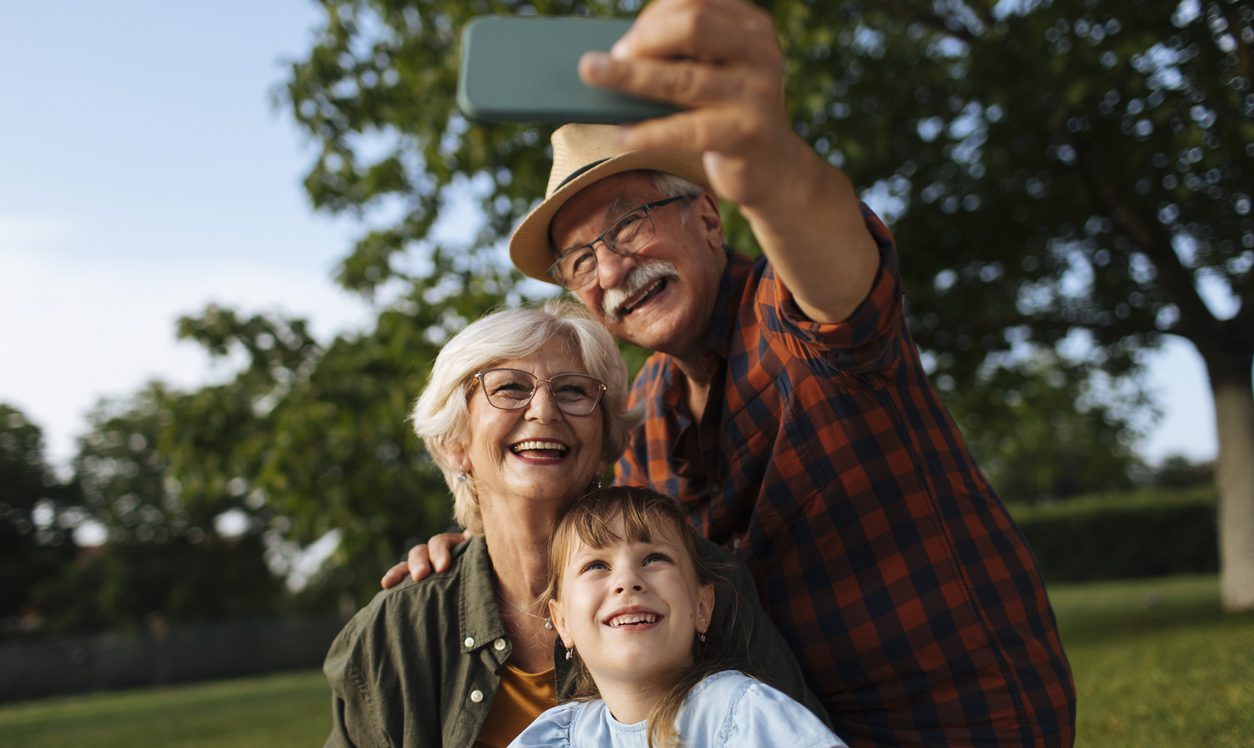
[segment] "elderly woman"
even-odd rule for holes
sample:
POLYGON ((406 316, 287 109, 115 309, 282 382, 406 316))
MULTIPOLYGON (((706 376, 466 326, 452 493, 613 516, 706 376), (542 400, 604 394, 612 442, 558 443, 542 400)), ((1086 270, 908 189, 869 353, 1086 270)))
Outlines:
MULTIPOLYGON (((381 592, 345 626, 331 647, 323 667, 333 689, 333 727, 327 746, 505 746, 538 714, 558 703, 554 631, 534 604, 548 582, 547 557, 551 536, 562 507, 591 488, 622 451, 636 416, 627 409, 627 371, 609 333, 575 304, 552 302, 544 308, 496 311, 465 328, 444 346, 412 414, 414 426, 454 494, 454 517, 469 533, 447 571, 381 592)), ((747 638, 765 666, 758 673, 799 699, 808 697, 787 647, 754 603, 746 615, 717 604, 712 631, 747 638)), ((720 599, 731 600, 753 585, 747 574, 737 572, 736 589, 720 599)))

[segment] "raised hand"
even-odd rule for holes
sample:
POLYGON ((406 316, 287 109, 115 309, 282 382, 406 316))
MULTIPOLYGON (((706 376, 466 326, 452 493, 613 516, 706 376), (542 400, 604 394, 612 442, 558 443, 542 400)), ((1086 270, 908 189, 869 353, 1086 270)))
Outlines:
POLYGON ((705 152, 705 165, 717 194, 747 208, 769 199, 797 168, 798 158, 814 157, 793 131, 785 115, 783 88, 784 60, 773 21, 767 12, 743 0, 658 0, 648 5, 610 53, 588 53, 581 62, 580 72, 587 83, 676 104, 687 110, 676 115, 643 122, 624 129, 625 144, 633 148, 676 147, 705 152))

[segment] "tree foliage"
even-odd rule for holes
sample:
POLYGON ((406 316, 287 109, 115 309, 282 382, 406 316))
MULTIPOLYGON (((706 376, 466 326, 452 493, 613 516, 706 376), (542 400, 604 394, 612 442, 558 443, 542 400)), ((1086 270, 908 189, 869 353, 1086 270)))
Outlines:
POLYGON ((281 581, 267 567, 264 535, 269 528, 265 504, 249 498, 246 467, 229 464, 245 434, 239 412, 231 412, 227 386, 208 387, 188 395, 154 382, 130 398, 103 402, 91 414, 89 431, 81 439, 73 470, 81 490, 80 516, 105 531, 106 543, 80 552, 59 574, 34 591, 33 599, 44 618, 45 631, 86 630, 115 627, 140 628, 154 615, 171 622, 264 614, 275 608, 281 581), (178 456, 178 446, 189 442, 197 453, 195 468, 178 456))
POLYGON ((15 407, 0 402, 0 636, 23 627, 22 617, 28 610, 33 592, 40 584, 57 573, 62 564, 73 555, 75 548, 72 535, 62 521, 65 508, 73 503, 73 486, 60 481, 47 464, 41 430, 15 407))
POLYGON ((407 423, 407 413, 439 348, 423 337, 425 328, 412 314, 394 310, 383 313, 371 333, 334 340, 309 376, 283 400, 274 414, 276 439, 267 452, 260 481, 272 506, 291 519, 290 538, 304 545, 333 530, 340 540, 333 562, 349 569, 349 575, 338 577, 359 598, 373 590, 382 571, 396 561, 403 546, 419 533, 429 534, 447 528, 450 514, 447 488, 407 423))
MULTIPOLYGON (((239 355, 246 363, 239 377, 220 388, 219 395, 233 400, 187 414, 185 425, 174 431, 175 472, 183 482, 189 473, 220 484, 224 476, 245 486, 256 505, 274 514, 273 524, 287 542, 302 548, 333 532, 340 540, 330 563, 342 569, 323 579, 362 602, 372 592, 381 573, 416 539, 450 527, 450 493, 406 419, 444 339, 502 298, 508 287, 497 268, 468 266, 459 276, 440 276, 458 289, 455 294, 438 287, 412 290, 381 312, 372 330, 339 336, 324 348, 314 342, 301 322, 258 316, 246 317, 216 307, 181 321, 181 333, 221 356, 239 355), (237 414, 237 426, 196 438, 214 412, 237 414)), ((433 261, 445 264, 443 253, 433 261)))
POLYGON ((1102 378, 1078 376, 1060 356, 1042 353, 1014 365, 996 369, 977 387, 959 388, 950 394, 951 407, 965 416, 963 424, 967 443, 979 459, 979 463, 1003 499, 1014 502, 1046 503, 1087 493, 1124 490, 1148 479, 1148 470, 1133 447, 1140 428, 1130 420, 1151 406, 1136 388, 1099 387, 1102 378))
MULTIPOLYGON (((1134 3, 1061 0, 1017 3, 852 2, 778 3, 772 6, 789 60, 789 106, 799 131, 826 157, 883 200, 902 247, 914 331, 924 347, 937 352, 936 368, 966 381, 990 358, 1028 340, 1051 346, 1079 328, 1093 339, 1098 362, 1116 372, 1127 371, 1134 352, 1168 332, 1202 343, 1210 327, 1250 346, 1250 304, 1226 324, 1209 311, 1198 290, 1204 279, 1239 301, 1249 293, 1254 235, 1248 167, 1254 137, 1248 89, 1249 7, 1227 2, 1181 3, 1174 13, 1150 12, 1134 3)), ((430 229, 454 184, 472 184, 486 221, 460 265, 496 245, 543 191, 548 161, 546 128, 468 124, 453 107, 458 32, 468 19, 484 12, 630 14, 639 3, 409 2, 338 0, 326 3, 329 21, 307 59, 293 65, 285 96, 320 150, 305 183, 316 207, 334 211, 396 208, 400 218, 363 236, 338 273, 346 287, 368 292, 392 277, 434 285, 449 269, 437 262, 418 275, 401 270, 401 254, 430 243, 430 229)))
POLYGON ((1170 489, 1210 485, 1214 483, 1214 463, 1207 461, 1198 462, 1182 455, 1168 455, 1155 469, 1152 477, 1153 485, 1170 489))

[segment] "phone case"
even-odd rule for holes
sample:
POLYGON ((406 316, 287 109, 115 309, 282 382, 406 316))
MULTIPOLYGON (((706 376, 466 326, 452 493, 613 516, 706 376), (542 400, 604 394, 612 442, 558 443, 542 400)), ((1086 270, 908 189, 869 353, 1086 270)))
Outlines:
POLYGON ((587 18, 583 17, 487 16, 473 19, 463 31, 456 104, 472 120, 488 122, 597 123, 623 123, 670 114, 678 110, 672 106, 585 86, 578 76, 577 63, 584 52, 591 50, 607 51, 631 27, 631 19, 587 18))

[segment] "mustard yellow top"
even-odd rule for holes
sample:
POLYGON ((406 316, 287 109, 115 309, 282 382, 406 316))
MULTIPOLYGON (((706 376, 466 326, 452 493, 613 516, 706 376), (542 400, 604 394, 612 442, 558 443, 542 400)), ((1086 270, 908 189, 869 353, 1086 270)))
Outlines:
POLYGON ((475 743, 475 748, 504 748, 527 726, 544 711, 557 704, 554 668, 550 668, 539 673, 528 673, 506 662, 501 672, 499 685, 480 733, 475 743))

